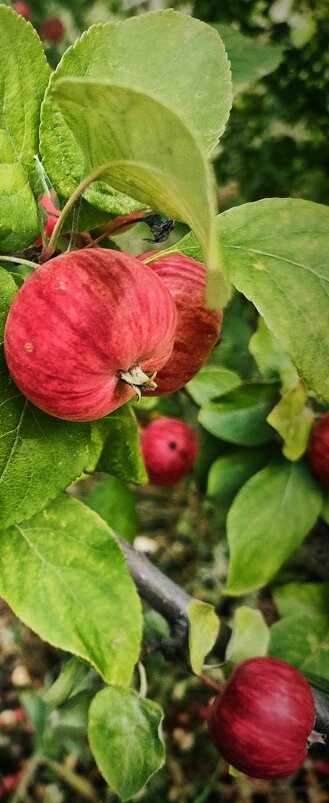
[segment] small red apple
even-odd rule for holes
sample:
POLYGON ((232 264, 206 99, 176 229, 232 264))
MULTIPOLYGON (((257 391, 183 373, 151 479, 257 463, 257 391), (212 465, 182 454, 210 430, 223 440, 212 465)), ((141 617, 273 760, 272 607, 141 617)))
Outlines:
POLYGON ((12 3, 12 7, 16 12, 18 14, 22 16, 25 20, 30 21, 32 20, 32 11, 30 7, 27 3, 23 2, 20 0, 16 0, 16 1, 12 3))
POLYGON ((150 482, 154 485, 162 487, 168 487, 175 484, 189 473, 193 466, 198 452, 198 439, 192 428, 184 422, 174 418, 162 417, 151 421, 142 434, 141 443, 144 460, 150 482))
POLYGON ((308 458, 313 471, 325 486, 329 487, 329 412, 324 415, 321 418, 315 425, 312 432, 308 448, 308 458))
MULTIPOLYGON (((156 395, 164 395, 180 389, 199 371, 206 361, 218 339, 222 321, 222 311, 207 309, 205 301, 206 275, 205 265, 191 258, 180 254, 159 258, 156 262, 149 263, 149 267, 160 277, 170 291, 175 301, 177 309, 177 326, 174 347, 170 359, 157 375, 157 384, 156 395)), ((154 251, 140 255, 139 259, 144 260, 158 252, 154 251)))
POLYGON ((65 32, 65 28, 61 20, 56 17, 52 17, 45 20, 42 25, 41 30, 41 36, 42 38, 52 42, 56 42, 60 40, 64 36, 65 32))
POLYGON ((307 741, 313 729, 315 718, 315 707, 311 688, 304 678, 294 667, 279 659, 267 657, 259 657, 245 660, 234 669, 222 694, 218 695, 209 711, 208 726, 212 739, 222 756, 237 769, 250 776, 262 779, 283 778, 294 772, 302 765, 307 753, 307 741))
POLYGON ((96 248, 88 250, 83 249, 58 256, 37 269, 19 289, 9 313, 5 330, 5 353, 10 373, 23 394, 38 407, 56 417, 74 421, 86 421, 100 418, 118 408, 146 387, 153 387, 152 375, 168 360, 173 346, 176 322, 175 304, 168 290, 156 274, 133 257, 117 251, 96 248))

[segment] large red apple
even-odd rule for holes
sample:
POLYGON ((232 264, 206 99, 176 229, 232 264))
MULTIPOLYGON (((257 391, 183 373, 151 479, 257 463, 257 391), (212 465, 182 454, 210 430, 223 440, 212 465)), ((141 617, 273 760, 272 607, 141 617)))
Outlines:
MULTIPOLYGON (((199 371, 206 361, 218 339, 222 321, 222 311, 208 309, 205 302, 206 272, 204 264, 200 263, 189 257, 179 254, 161 258, 149 264, 150 268, 160 277, 170 291, 175 301, 177 309, 177 326, 174 347, 170 359, 157 375, 157 384, 156 395, 168 394, 181 388, 199 371)), ((144 260, 157 252, 153 251, 140 255, 139 259, 144 260)))
POLYGON ((152 421, 144 430, 141 441, 143 456, 150 482, 155 485, 163 487, 172 486, 189 473, 193 466, 198 452, 198 439, 192 428, 183 421, 174 418, 162 417, 152 421))
POLYGON ((58 256, 38 269, 28 278, 19 291, 10 310, 5 329, 5 355, 11 375, 23 394, 42 410, 57 417, 74 421, 85 421, 97 419, 113 411, 146 387, 153 386, 150 378, 169 358, 173 345, 176 323, 175 304, 168 290, 156 274, 136 259, 120 252, 96 248, 92 250, 81 250, 58 256))
POLYGON ((308 448, 308 456, 312 469, 319 479, 329 488, 329 411, 319 419, 312 432, 308 448))
POLYGON ((307 741, 314 726, 315 714, 314 702, 311 688, 304 678, 294 667, 279 659, 267 657, 259 657, 245 660, 234 669, 222 694, 216 698, 209 712, 208 725, 211 736, 217 748, 224 758, 237 769, 250 776, 263 779, 282 778, 291 774, 301 766, 307 754, 307 741))

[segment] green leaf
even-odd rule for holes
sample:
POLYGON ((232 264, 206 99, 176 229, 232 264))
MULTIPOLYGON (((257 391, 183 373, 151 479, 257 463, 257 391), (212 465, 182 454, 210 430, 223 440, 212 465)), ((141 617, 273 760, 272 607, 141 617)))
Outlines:
POLYGON ((235 498, 227 518, 227 531, 230 550, 229 572, 226 593, 233 596, 238 596, 261 587, 269 581, 291 554, 299 545, 317 520, 322 502, 321 493, 307 466, 302 463, 293 463, 283 461, 275 461, 251 478, 243 487, 235 498))
POLYGON ((226 649, 225 659, 234 665, 250 657, 266 655, 270 637, 270 630, 265 621, 260 611, 246 606, 241 606, 235 611, 232 635, 226 649))
POLYGON ((51 80, 52 87, 62 77, 73 77, 103 79, 150 95, 178 113, 190 127, 198 133, 205 146, 211 150, 223 131, 228 118, 232 100, 232 92, 230 67, 223 43, 215 30, 196 19, 169 9, 132 18, 126 21, 93 26, 65 53, 51 80))
POLYGON ((249 343, 249 350, 257 364, 262 375, 267 379, 274 379, 280 376, 285 392, 296 385, 298 381, 298 375, 290 360, 283 350, 279 342, 270 331, 266 325, 263 318, 259 316, 257 330, 252 336, 249 343))
POLYGON ((249 88, 253 84, 261 78, 277 69, 282 59, 282 48, 277 45, 272 45, 258 41, 251 37, 246 36, 228 24, 220 24, 214 26, 221 36, 230 60, 234 93, 235 95, 249 88))
POLYGON ((41 135, 41 150, 45 168, 58 193, 68 198, 88 176, 98 179, 148 205, 165 213, 170 217, 185 222, 194 231, 202 249, 204 261, 209 269, 209 292, 212 305, 223 305, 228 295, 226 278, 219 269, 221 262, 219 251, 213 174, 199 139, 173 111, 148 94, 101 79, 83 78, 60 78, 52 84, 43 105, 41 135), (172 143, 172 132, 175 131, 175 148, 172 143))
POLYGON ((189 651, 192 670, 197 676, 201 672, 205 658, 211 651, 217 639, 220 627, 220 622, 213 606, 207 603, 194 599, 188 604, 187 611, 189 622, 189 651))
POLYGON ((208 475, 207 496, 213 499, 217 505, 222 505, 229 507, 240 488, 256 473, 265 467, 270 460, 272 455, 268 447, 260 448, 239 449, 223 455, 216 459, 212 465, 208 475))
POLYGON ((246 446, 256 446, 272 440, 275 436, 273 430, 266 421, 266 417, 273 407, 278 397, 278 390, 276 384, 246 383, 221 396, 219 400, 209 402, 202 407, 198 416, 199 421, 205 429, 215 436, 231 443, 246 446))
POLYGON ((325 615, 307 614, 305 612, 286 617, 280 621, 274 623, 270 630, 270 634, 269 655, 286 661, 297 668, 301 667, 306 659, 312 655, 318 649, 326 635, 328 628, 328 617, 325 615))
MULTIPOLYGON (((316 688, 322 691, 329 696, 329 677, 325 678, 319 676, 307 670, 303 666, 301 669, 302 674, 303 674, 311 685, 316 688)), ((323 658, 324 662, 328 660, 328 650, 324 649, 323 654, 323 658)), ((318 663, 321 669, 321 666, 320 660, 318 663)), ((328 673, 326 666, 324 670, 328 673)), ((311 658, 312 662, 313 662, 313 657, 311 658)))
POLYGON ((1 532, 0 575, 0 592, 18 617, 43 639, 60 648, 89 661, 107 681, 124 685, 129 683, 140 645, 141 635, 141 614, 139 598, 118 544, 106 523, 95 513, 76 500, 63 496, 29 520, 1 532))
POLYGON ((90 460, 90 425, 67 422, 48 415, 32 405, 19 391, 6 372, 2 377, 0 393, 0 527, 6 527, 30 517, 47 505, 60 492, 80 476, 90 460))
POLYGON ((64 665, 55 681, 46 691, 42 697, 48 708, 57 708, 63 705, 71 695, 90 670, 89 665, 85 662, 78 658, 72 656, 64 665))
POLYGON ((136 510, 133 496, 127 485, 121 480, 114 476, 110 476, 99 483, 84 499, 85 504, 100 515, 109 525, 112 529, 116 531, 127 540, 132 543, 137 532, 138 522, 136 510))
POLYGON ((311 614, 318 615, 326 615, 328 619, 328 627, 329 625, 329 583, 291 582, 277 588, 273 590, 272 595, 281 617, 286 617, 304 613, 307 615, 311 614))
POLYGON ((140 441, 135 413, 130 404, 126 404, 107 417, 96 423, 104 441, 103 451, 97 465, 97 470, 116 475, 124 481, 139 484, 147 484, 148 478, 142 456, 140 441))
MULTIPOLYGON (((320 680, 329 682, 329 639, 327 638, 319 647, 316 651, 311 654, 303 663, 300 670, 308 677, 313 676, 317 676, 320 680)), ((321 687, 317 684, 319 688, 321 688, 328 694, 328 689, 324 688, 324 683, 321 687)))
POLYGON ((100 770, 111 789, 115 793, 124 801, 129 800, 142 789, 153 774, 164 765, 165 751, 161 728, 163 713, 159 705, 149 699, 140 699, 132 689, 116 688, 112 686, 101 691, 94 697, 89 710, 88 738, 91 749, 100 770))
POLYGON ((268 422, 281 436, 284 442, 282 451, 286 458, 293 461, 298 460, 306 451, 310 435, 314 422, 314 414, 310 407, 307 406, 308 396, 307 386, 301 381, 296 386, 285 393, 285 394, 267 417, 268 422))
POLYGON ((327 358, 329 347, 328 313, 329 245, 329 208, 312 202, 292 198, 288 199, 267 199, 244 205, 229 210, 220 216, 220 232, 223 255, 233 284, 254 303, 269 328, 277 338, 310 388, 321 398, 329 403, 329 375, 327 369, 327 358))
POLYGON ((239 385, 241 381, 237 373, 228 369, 217 366, 210 365, 203 368, 198 373, 193 379, 189 381, 185 387, 194 401, 201 406, 209 400, 220 396, 239 385))
POLYGON ((36 187, 36 178, 34 156, 38 151, 38 136, 40 107, 49 78, 50 70, 47 64, 40 40, 34 28, 12 9, 1 4, 0 9, 0 40, 1 60, 0 85, 0 250, 7 252, 25 248, 31 244, 37 236, 39 228, 36 203, 33 194, 36 187))
MULTIPOLYGON (((288 198, 284 199, 266 199, 232 208, 219 216, 219 232, 225 265, 232 282, 238 290, 251 300, 265 320, 267 325, 291 359, 300 375, 319 398, 329 403, 329 375, 326 367, 329 347, 329 331, 327 323, 329 266, 328 262, 329 244, 329 207, 300 199, 288 198)), ((189 234, 171 249, 193 257, 196 261, 201 259, 200 248, 193 235, 189 234)))
POLYGON ((14 280, 10 273, 1 267, 0 268, 0 371, 4 364, 3 347, 4 330, 7 317, 10 307, 18 289, 14 280))

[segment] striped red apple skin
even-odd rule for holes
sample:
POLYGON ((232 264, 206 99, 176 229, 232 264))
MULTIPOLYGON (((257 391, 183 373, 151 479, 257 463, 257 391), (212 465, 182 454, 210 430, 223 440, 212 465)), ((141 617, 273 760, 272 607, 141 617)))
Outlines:
POLYGON ((40 267, 28 278, 19 291, 10 310, 5 329, 5 353, 9 371, 22 393, 39 408, 56 417, 73 421, 87 421, 100 418, 121 406, 135 395, 135 389, 120 378, 120 372, 126 372, 138 365, 146 373, 157 371, 169 359, 173 346, 176 324, 175 304, 168 290, 156 274, 133 257, 116 251, 97 248, 81 250, 61 255, 40 267))
MULTIPOLYGON (((166 395, 183 387, 201 368, 207 360, 219 337, 222 321, 222 311, 207 308, 205 302, 206 280, 206 270, 204 265, 189 257, 179 254, 173 254, 150 263, 149 266, 164 282, 175 300, 177 311, 177 326, 174 347, 170 358, 164 367, 158 372, 156 395, 166 395)), ((140 255, 139 259, 144 260, 158 252, 154 251, 140 255)))
POLYGON ((304 762, 307 752, 307 740, 314 726, 315 712, 312 690, 302 675, 293 667, 280 659, 268 657, 259 657, 245 660, 234 669, 222 694, 217 697, 209 710, 208 725, 212 739, 222 756, 237 769, 250 776, 262 779, 283 778, 295 772, 304 762))

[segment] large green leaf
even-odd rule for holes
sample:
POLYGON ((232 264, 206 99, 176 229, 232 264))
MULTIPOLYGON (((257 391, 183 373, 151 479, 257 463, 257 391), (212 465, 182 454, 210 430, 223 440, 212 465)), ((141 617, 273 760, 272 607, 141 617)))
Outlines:
POLYGON ((84 500, 84 503, 99 514, 109 525, 114 530, 131 543, 134 539, 137 532, 138 522, 135 504, 133 496, 128 486, 116 476, 109 476, 96 485, 84 500))
POLYGON ((1 532, 0 569, 0 593, 18 616, 42 638, 54 645, 90 661, 107 681, 122 685, 129 683, 134 665, 137 659, 141 636, 141 615, 139 598, 119 546, 107 524, 95 513, 78 501, 63 496, 29 520, 1 532))
POLYGON ((203 427, 215 436, 231 443, 247 446, 257 446, 272 440, 274 436, 274 431, 265 420, 277 400, 278 390, 276 384, 246 383, 221 396, 218 400, 214 400, 207 403, 201 408, 198 418, 203 427))
POLYGON ((274 71, 278 66, 282 59, 282 48, 277 45, 272 45, 258 41, 253 37, 248 37, 228 24, 220 24, 214 26, 221 36, 230 60, 234 93, 235 95, 248 88, 254 83, 264 76, 274 71))
MULTIPOLYGON (((329 345, 328 313, 329 245, 329 207, 304 200, 289 198, 285 199, 267 199, 235 207, 219 216, 219 232, 225 265, 231 280, 237 289, 253 302, 267 324, 295 365, 299 374, 319 397, 329 403, 329 375, 327 368, 329 345)), ((171 249, 188 255, 197 260, 202 256, 194 235, 189 234, 171 249)))
POLYGON ((200 136, 207 148, 211 149, 217 142, 228 119, 232 98, 230 67, 227 55, 220 37, 212 28, 198 20, 170 9, 133 18, 126 21, 93 26, 64 55, 51 80, 53 86, 62 77, 87 77, 107 80, 151 95, 179 114, 200 136))
POLYGON ((163 713, 159 705, 152 700, 142 699, 131 689, 116 688, 112 686, 104 689, 95 696, 90 706, 89 715, 88 737, 91 749, 101 772, 112 790, 125 802, 139 792, 149 779, 164 764, 165 752, 161 729, 163 713))
POLYGON ((308 659, 320 646, 328 631, 328 619, 326 615, 307 613, 303 612, 295 615, 289 616, 273 624, 270 630, 270 641, 268 654, 286 661, 297 668, 301 667, 306 659, 308 659))
POLYGON ((293 551, 297 548, 314 524, 320 512, 322 501, 321 493, 307 466, 301 463, 279 460, 272 463, 251 478, 243 487, 235 498, 227 518, 227 531, 230 550, 229 573, 226 592, 231 595, 238 596, 261 587, 269 581, 293 551))
POLYGON ((255 304, 267 324, 291 358, 300 374, 312 390, 321 398, 329 402, 329 376, 327 368, 329 345, 328 311, 329 291, 329 208, 312 202, 295 199, 267 199, 231 209, 220 216, 220 228, 224 259, 234 285, 255 304))
POLYGON ((41 137, 41 150, 45 167, 58 193, 68 198, 77 188, 83 179, 93 175, 115 188, 132 196, 142 202, 188 224, 195 233, 203 252, 203 258, 209 269, 209 295, 213 305, 224 303, 227 297, 227 284, 221 272, 215 207, 214 178, 203 147, 198 138, 176 113, 148 94, 101 79, 83 78, 61 78, 52 84, 43 106, 41 137))
POLYGON ((237 373, 228 369, 215 365, 211 365, 203 367, 193 379, 189 381, 185 387, 188 392, 196 403, 201 406, 209 400, 216 398, 224 394, 228 391, 238 386, 241 382, 240 378, 237 373))
POLYGON ((104 443, 102 452, 97 465, 97 470, 116 475, 124 481, 139 484, 147 484, 148 476, 144 464, 141 449, 140 440, 135 413, 130 404, 126 404, 105 418, 95 423, 97 428, 104 443))
POLYGON ((265 466, 271 460, 272 454, 268 446, 245 449, 237 449, 224 454, 217 458, 213 463, 208 474, 207 491, 207 496, 214 500, 215 506, 222 505, 228 508, 233 501, 234 497, 247 480, 265 466))
POLYGON ((326 615, 329 624, 329 583, 317 582, 319 583, 305 582, 290 582, 278 587, 272 591, 272 595, 281 617, 285 617, 305 613, 305 614, 326 615))
POLYGON ((0 401, 0 527, 6 527, 30 517, 43 508, 62 490, 79 477, 89 463, 91 440, 89 424, 78 424, 60 420, 46 414, 30 403, 19 391, 6 372, 1 375, 0 401))
POLYGON ((36 184, 34 155, 38 152, 38 136, 40 107, 49 78, 50 70, 47 64, 40 40, 34 28, 10 8, 0 5, 0 47, 1 57, 0 80, 0 247, 4 252, 23 248, 31 244, 37 235, 38 227, 37 207, 32 192, 36 184))

